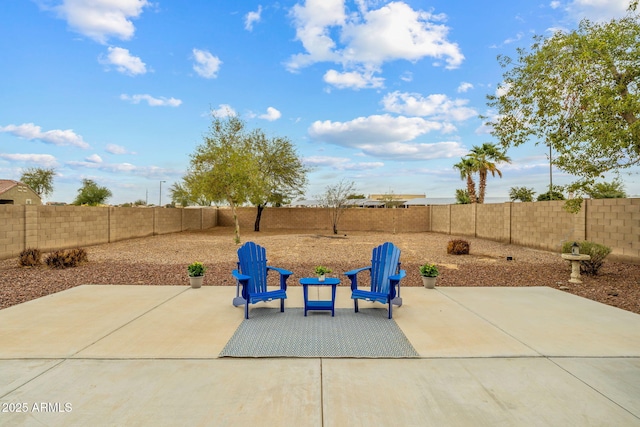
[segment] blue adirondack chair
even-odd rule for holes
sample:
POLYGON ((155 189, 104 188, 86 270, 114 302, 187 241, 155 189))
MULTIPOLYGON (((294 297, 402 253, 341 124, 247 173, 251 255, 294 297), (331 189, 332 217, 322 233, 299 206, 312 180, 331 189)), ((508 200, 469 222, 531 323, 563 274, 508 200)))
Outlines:
POLYGON ((392 305, 402 306, 402 300, 400 296, 400 280, 406 276, 406 272, 400 269, 400 250, 390 242, 387 242, 373 249, 372 262, 371 266, 357 269, 344 273, 351 281, 352 298, 354 302, 355 313, 359 311, 358 304, 359 299, 378 302, 388 305, 388 318, 392 319, 392 305), (366 270, 370 271, 370 290, 358 289, 357 274, 366 270))
POLYGON ((284 312, 284 299, 286 299, 286 281, 293 273, 287 270, 274 267, 267 265, 266 250, 253 242, 248 242, 238 249, 238 269, 232 271, 232 275, 237 281, 237 288, 236 297, 233 301, 233 306, 245 305, 245 319, 249 319, 249 304, 252 304, 280 299, 281 303, 281 312, 284 312), (269 270, 277 271, 280 275, 280 289, 269 291, 267 289, 267 276, 269 270), (240 285, 242 288, 241 297, 237 296, 240 285))

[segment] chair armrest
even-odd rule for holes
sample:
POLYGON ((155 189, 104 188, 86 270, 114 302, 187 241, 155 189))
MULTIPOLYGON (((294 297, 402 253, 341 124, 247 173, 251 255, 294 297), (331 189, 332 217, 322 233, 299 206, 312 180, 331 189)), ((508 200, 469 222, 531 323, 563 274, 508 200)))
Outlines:
POLYGON ((343 273, 345 275, 350 279, 351 283, 351 287, 352 291, 357 289, 358 288, 357 279, 357 274, 363 271, 367 270, 371 271, 371 266, 367 266, 369 267, 365 267, 357 269, 356 269, 343 273))
POLYGON ((397 274, 392 276, 389 276, 389 280, 398 282, 405 277, 406 277, 406 271, 404 270, 399 270, 401 271, 397 274))
POLYGON ((370 270, 371 270, 371 266, 367 266, 369 267, 365 267, 356 269, 343 273, 344 275, 349 276, 353 276, 361 272, 361 271, 370 270))
POLYGON ((238 272, 240 271, 236 270, 233 270, 232 273, 233 277, 237 280, 241 282, 245 282, 251 278, 250 276, 244 275, 238 272))
POLYGON ((289 276, 293 274, 294 273, 290 271, 285 269, 269 266, 267 266, 267 270, 272 270, 276 271, 281 275, 285 276, 289 276))

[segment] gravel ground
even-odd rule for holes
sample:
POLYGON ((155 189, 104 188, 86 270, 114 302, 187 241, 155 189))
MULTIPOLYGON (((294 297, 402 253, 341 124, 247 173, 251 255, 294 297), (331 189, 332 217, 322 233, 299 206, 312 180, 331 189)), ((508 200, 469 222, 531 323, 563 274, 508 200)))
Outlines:
MULTIPOLYGON (((407 271, 407 278, 402 281, 402 286, 423 286, 418 271, 419 265, 428 262, 437 264, 440 272, 436 286, 548 286, 640 314, 640 265, 606 262, 597 277, 582 276, 583 284, 568 284, 570 266, 556 253, 535 250, 478 239, 463 237, 471 244, 471 254, 458 256, 446 254, 447 241, 457 237, 432 233, 391 234, 385 233, 351 233, 347 235, 311 234, 307 231, 297 232, 245 232, 242 237, 244 241, 252 240, 266 248, 270 264, 294 271, 294 275, 289 281, 289 285, 298 286, 298 278, 313 276, 313 266, 324 265, 333 270, 333 276, 338 277, 342 272, 369 264, 372 248, 386 241, 391 241, 402 249, 402 268, 407 271)), ((236 246, 233 242, 232 229, 220 227, 202 232, 189 232, 143 238, 88 247, 89 262, 74 268, 53 271, 44 265, 30 268, 18 266, 17 258, 0 261, 0 309, 83 284, 140 285, 189 285, 185 266, 194 261, 200 261, 207 265, 204 286, 231 286, 236 285, 230 274, 236 263, 236 246)), ((277 275, 270 275, 270 280, 277 281, 277 275)), ((341 286, 347 286, 346 277, 341 286)))

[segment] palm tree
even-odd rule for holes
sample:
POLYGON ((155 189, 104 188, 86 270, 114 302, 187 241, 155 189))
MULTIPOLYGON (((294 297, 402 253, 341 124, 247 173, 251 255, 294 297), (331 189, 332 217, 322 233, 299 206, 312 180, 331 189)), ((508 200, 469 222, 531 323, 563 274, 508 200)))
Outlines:
POLYGON ((493 143, 483 143, 481 147, 475 146, 473 147, 467 157, 473 161, 479 174, 479 188, 478 203, 484 203, 487 178, 489 171, 494 177, 497 173, 499 177, 502 177, 502 173, 496 166, 497 163, 510 163, 511 159, 493 143))
POLYGON ((475 187, 475 183, 473 179, 473 174, 478 171, 476 160, 468 156, 460 159, 461 161, 453 166, 455 169, 459 170, 461 179, 464 180, 466 179, 468 193, 471 203, 477 203, 477 199, 475 187))

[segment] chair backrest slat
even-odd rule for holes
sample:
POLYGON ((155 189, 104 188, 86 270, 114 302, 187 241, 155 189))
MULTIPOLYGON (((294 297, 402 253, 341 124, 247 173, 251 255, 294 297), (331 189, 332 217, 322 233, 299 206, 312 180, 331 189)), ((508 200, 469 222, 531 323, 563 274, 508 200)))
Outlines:
POLYGON ((387 242, 373 249, 371 276, 371 292, 389 293, 389 277, 397 273, 398 266, 400 255, 400 250, 390 242, 387 242))
POLYGON ((238 250, 238 254, 240 273, 252 277, 249 281, 249 294, 267 292, 267 268, 266 250, 253 242, 247 242, 238 250))

